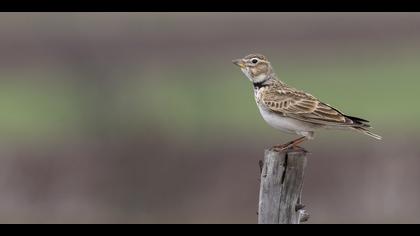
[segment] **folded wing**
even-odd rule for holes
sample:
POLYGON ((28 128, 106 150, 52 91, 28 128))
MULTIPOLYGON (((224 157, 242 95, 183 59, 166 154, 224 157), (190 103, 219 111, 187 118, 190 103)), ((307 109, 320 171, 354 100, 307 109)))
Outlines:
POLYGON ((261 98, 264 105, 274 112, 282 113, 282 115, 309 122, 316 124, 332 126, 344 126, 369 127, 366 120, 354 117, 347 116, 331 106, 318 100, 313 96, 305 92, 287 89, 270 88, 263 93, 261 98))

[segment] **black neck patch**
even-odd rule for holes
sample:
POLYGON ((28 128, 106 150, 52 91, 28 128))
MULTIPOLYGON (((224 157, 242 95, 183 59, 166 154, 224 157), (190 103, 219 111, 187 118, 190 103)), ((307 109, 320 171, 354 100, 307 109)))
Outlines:
POLYGON ((261 81, 263 82, 253 83, 254 89, 260 89, 260 88, 268 86, 267 84, 263 84, 267 81, 261 81))

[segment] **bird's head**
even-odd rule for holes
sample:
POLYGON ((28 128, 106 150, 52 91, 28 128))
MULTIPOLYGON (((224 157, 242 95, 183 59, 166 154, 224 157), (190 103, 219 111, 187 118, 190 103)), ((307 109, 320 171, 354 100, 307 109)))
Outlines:
POLYGON ((242 72, 254 83, 259 83, 263 82, 268 79, 268 78, 273 72, 273 70, 270 63, 264 55, 258 54, 250 54, 241 59, 238 59, 232 60, 233 63, 241 68, 242 72))

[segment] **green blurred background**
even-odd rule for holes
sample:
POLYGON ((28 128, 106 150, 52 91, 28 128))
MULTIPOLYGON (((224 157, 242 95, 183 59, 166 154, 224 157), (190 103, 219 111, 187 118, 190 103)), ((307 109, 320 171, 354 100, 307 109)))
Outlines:
POLYGON ((309 223, 420 223, 420 146, 420 112, 418 108, 420 79, 420 13, 0 13, 0 19, 0 167, 0 223, 256 223, 259 166, 265 148, 297 137, 271 129, 261 118, 255 104, 250 83, 230 60, 255 52, 265 54, 271 61, 279 77, 288 84, 308 92, 348 114, 371 120, 375 132, 384 137, 381 142, 355 132, 337 131, 319 131, 315 140, 302 145, 311 152, 306 172, 303 201, 311 215, 309 223))

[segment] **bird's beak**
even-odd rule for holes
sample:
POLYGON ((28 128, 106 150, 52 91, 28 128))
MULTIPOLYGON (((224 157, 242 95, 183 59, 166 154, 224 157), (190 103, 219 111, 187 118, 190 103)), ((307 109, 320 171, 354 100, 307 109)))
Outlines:
POLYGON ((231 61, 233 62, 233 63, 238 66, 242 68, 245 68, 245 64, 242 59, 236 59, 231 61))

